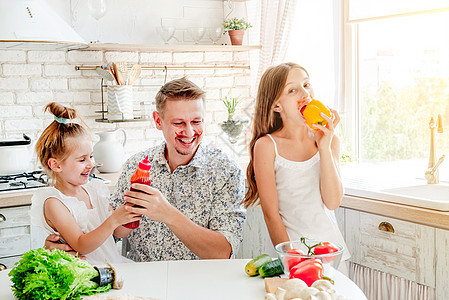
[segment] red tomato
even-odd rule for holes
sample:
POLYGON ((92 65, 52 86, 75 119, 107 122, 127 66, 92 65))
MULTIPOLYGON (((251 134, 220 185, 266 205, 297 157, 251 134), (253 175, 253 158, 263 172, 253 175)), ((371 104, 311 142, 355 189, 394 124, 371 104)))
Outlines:
MULTIPOLYGON (((333 244, 329 242, 322 242, 322 243, 314 248, 313 247, 313 251, 316 255, 333 253, 338 251, 338 248, 333 244)), ((332 261, 337 257, 334 256, 326 256, 328 257, 323 257, 323 261, 324 263, 328 263, 332 261)))
POLYGON ((333 253, 338 251, 338 248, 333 244, 329 242, 323 242, 319 245, 313 248, 313 252, 317 255, 324 254, 333 253))
MULTIPOLYGON (((295 266, 301 262, 305 260, 305 258, 301 257, 286 257, 288 267, 291 273, 291 269, 295 266)), ((291 249, 286 252, 292 254, 297 254, 304 255, 304 252, 298 249, 291 249)))

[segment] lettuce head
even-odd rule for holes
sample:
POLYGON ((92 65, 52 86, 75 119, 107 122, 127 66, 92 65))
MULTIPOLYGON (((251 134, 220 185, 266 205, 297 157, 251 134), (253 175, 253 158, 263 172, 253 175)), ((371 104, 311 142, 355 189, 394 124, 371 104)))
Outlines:
POLYGON ((51 251, 43 248, 39 248, 24 253, 21 259, 9 273, 12 283, 12 290, 16 299, 80 299, 80 295, 90 295, 110 290, 110 285, 99 287, 101 286, 91 280, 98 275, 98 271, 88 262, 65 252, 57 249, 51 251))

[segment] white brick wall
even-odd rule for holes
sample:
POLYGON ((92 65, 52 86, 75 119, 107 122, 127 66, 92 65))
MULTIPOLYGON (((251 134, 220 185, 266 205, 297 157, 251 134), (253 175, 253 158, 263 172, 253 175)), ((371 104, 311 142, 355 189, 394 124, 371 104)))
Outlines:
MULTIPOLYGON (((184 76, 186 76, 207 92, 206 121, 206 142, 215 143, 236 160, 242 161, 241 148, 235 149, 235 145, 228 144, 226 134, 222 132, 218 124, 226 119, 227 113, 221 100, 232 87, 234 96, 242 95, 248 102, 252 101, 253 94, 250 89, 250 70, 234 69, 168 70, 168 75, 162 70, 143 70, 141 76, 134 86, 134 109, 148 116, 150 120, 138 122, 112 123, 101 123, 94 120, 101 118, 101 108, 102 96, 106 105, 107 93, 101 94, 100 77, 92 70, 75 71, 76 65, 100 65, 113 62, 139 63, 144 66, 150 66, 232 64, 248 64, 248 54, 237 52, 165 52, 69 51, 22 51, 0 50, 0 138, 16 138, 25 133, 35 140, 52 120, 51 115, 42 111, 45 105, 54 100, 67 106, 76 108, 83 117, 92 132, 94 143, 99 139, 94 132, 124 128, 128 136, 125 152, 127 157, 139 151, 162 142, 162 133, 155 128, 151 118, 154 107, 154 97, 167 75, 167 81, 184 76)), ((245 143, 243 135, 240 143, 245 143)))
POLYGON ((3 62, 7 62, 12 63, 17 62, 21 62, 25 63, 26 61, 26 52, 22 51, 16 51, 6 50, 2 50, 4 51, 0 51, 0 61, 3 62))
POLYGON ((31 63, 37 62, 42 63, 64 63, 66 60, 66 52, 64 51, 29 51, 28 54, 28 62, 31 63))

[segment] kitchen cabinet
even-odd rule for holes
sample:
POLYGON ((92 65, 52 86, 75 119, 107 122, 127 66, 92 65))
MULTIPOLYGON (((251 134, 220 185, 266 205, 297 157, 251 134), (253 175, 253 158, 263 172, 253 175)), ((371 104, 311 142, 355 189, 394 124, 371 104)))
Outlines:
POLYGON ((0 264, 4 265, 9 269, 13 267, 14 263, 18 261, 23 253, 36 248, 42 247, 47 234, 39 228, 30 225, 31 223, 29 214, 30 206, 21 206, 5 208, 0 208, 0 264))
POLYGON ((30 217, 28 216, 29 206, 21 206, 17 207, 0 209, 1 218, 0 225, 0 263, 4 264, 8 269, 13 267, 14 263, 20 259, 20 255, 31 249, 30 217))
POLYGON ((449 273, 449 231, 437 228, 435 237, 436 265, 436 299, 447 299, 449 294, 449 287, 448 283, 449 273))
MULTIPOLYGON (((449 274, 449 212, 436 210, 386 201, 382 201, 372 197, 359 197, 351 195, 344 195, 341 206, 344 210, 346 242, 352 256, 350 260, 361 265, 414 281, 430 287, 435 288, 435 300, 448 300, 449 288, 447 281, 449 274), (395 233, 376 230, 382 222, 388 222, 394 227, 395 233), (376 253, 379 259, 373 261, 372 254, 376 253), (382 260, 389 259, 390 265, 386 265, 382 260), (394 257, 397 261, 391 261, 394 257), (392 265, 397 262, 398 266, 392 265)), ((387 224, 382 224, 382 228, 388 228, 387 224)))
POLYGON ((351 254, 351 261, 364 266, 368 267, 431 287, 435 287, 435 228, 428 226, 418 224, 350 209, 345 209, 345 221, 346 242, 351 254))

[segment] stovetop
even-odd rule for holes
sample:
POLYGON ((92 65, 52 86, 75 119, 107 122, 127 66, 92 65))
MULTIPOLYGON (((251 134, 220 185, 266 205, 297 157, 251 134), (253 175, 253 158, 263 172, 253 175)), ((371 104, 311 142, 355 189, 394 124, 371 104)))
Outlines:
POLYGON ((6 175, 0 176, 0 191, 8 191, 34 188, 45 187, 47 186, 47 175, 40 170, 36 170, 38 171, 19 173, 21 174, 6 175))

